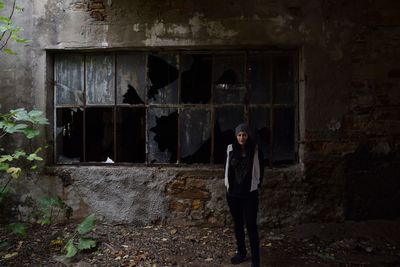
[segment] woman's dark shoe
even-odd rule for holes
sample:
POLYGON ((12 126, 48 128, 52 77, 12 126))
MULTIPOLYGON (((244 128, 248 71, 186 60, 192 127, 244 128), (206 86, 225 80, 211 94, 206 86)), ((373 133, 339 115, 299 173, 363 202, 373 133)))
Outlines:
POLYGON ((260 263, 253 263, 252 262, 251 267, 260 267, 261 266, 260 263))
POLYGON ((235 265, 238 264, 239 264, 245 261, 246 259, 246 255, 240 254, 242 253, 238 253, 236 254, 231 259, 231 263, 235 265))

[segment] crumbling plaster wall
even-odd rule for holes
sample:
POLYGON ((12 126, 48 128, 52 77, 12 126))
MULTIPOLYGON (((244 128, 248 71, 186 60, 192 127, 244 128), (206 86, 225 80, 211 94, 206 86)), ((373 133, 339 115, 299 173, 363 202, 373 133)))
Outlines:
MULTIPOLYGON (((21 106, 33 107, 47 111, 47 115, 52 121, 51 51, 85 49, 101 50, 176 47, 250 47, 293 48, 299 50, 299 140, 300 164, 289 168, 268 170, 261 198, 260 221, 272 225, 288 224, 316 220, 366 219, 398 216, 400 212, 398 204, 399 180, 394 172, 399 160, 399 97, 400 21, 397 15, 400 8, 398 1, 392 0, 347 1, 343 0, 195 1, 180 0, 136 1, 121 0, 95 1, 34 1, 24 3, 25 13, 16 18, 32 41, 24 47, 17 47, 17 57, 4 56, 0 63, 1 95, 3 108, 21 106), (388 211, 382 212, 381 206, 388 206, 388 211), (376 212, 371 212, 371 204, 376 212)), ((201 170, 195 168, 183 170, 169 167, 63 167, 51 172, 51 180, 71 176, 71 184, 60 184, 65 200, 81 214, 95 212, 106 220, 113 220, 145 223, 165 219, 177 222, 196 222, 221 223, 227 220, 221 169, 201 170)), ((45 139, 51 141, 52 131, 51 125, 45 139)))

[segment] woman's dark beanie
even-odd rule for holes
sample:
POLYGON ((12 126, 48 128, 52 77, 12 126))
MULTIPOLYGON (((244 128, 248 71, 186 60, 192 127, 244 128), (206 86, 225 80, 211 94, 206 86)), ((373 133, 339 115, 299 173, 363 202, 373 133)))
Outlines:
POLYGON ((243 124, 239 124, 235 129, 235 135, 237 135, 241 132, 245 132, 248 135, 250 135, 250 130, 249 126, 245 123, 241 123, 243 124))

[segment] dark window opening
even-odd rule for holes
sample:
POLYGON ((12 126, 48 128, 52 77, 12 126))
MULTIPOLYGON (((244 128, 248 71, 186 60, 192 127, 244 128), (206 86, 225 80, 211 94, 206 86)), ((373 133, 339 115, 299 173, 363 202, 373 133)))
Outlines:
POLYGON ((121 108, 117 108, 116 121, 116 137, 117 155, 116 160, 117 162, 138 163, 145 163, 145 146, 146 142, 145 119, 145 108, 127 108, 123 107, 121 108))
POLYGON ((113 108, 87 108, 85 112, 85 121, 86 137, 85 135, 86 144, 85 148, 86 154, 86 161, 91 162, 99 162, 110 163, 115 162, 113 147, 113 108))
POLYGON ((148 55, 148 77, 150 82, 149 86, 148 95, 149 101, 156 103, 177 103, 178 93, 178 84, 177 80, 179 75, 178 70, 178 65, 177 56, 172 54, 163 54, 159 55, 148 55))
POLYGON ((57 108, 56 113, 57 119, 55 132, 56 146, 56 156, 57 162, 64 163, 75 163, 83 161, 83 113, 80 109, 76 108, 57 108))
POLYGON ((181 98, 183 103, 209 103, 211 96, 212 63, 212 55, 196 54, 187 54, 181 56, 182 63, 181 64, 182 68, 181 89, 181 98))
POLYGON ((55 125, 55 156, 57 163, 68 164, 83 162, 106 163, 146 163, 221 164, 225 162, 227 145, 235 141, 234 129, 239 123, 248 122, 253 130, 252 136, 260 146, 266 163, 271 166, 292 164, 297 160, 296 137, 296 104, 294 53, 290 52, 246 51, 199 51, 171 52, 161 51, 157 53, 143 52, 131 52, 92 54, 62 54, 54 56, 55 102, 56 114, 55 125))

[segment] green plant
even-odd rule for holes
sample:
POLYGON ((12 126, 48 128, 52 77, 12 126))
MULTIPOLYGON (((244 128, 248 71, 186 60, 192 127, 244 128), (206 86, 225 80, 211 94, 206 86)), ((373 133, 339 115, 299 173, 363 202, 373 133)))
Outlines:
POLYGON ((12 233, 17 234, 23 236, 25 236, 27 233, 27 228, 24 224, 20 223, 12 223, 8 225, 8 226, 12 233))
POLYGON ((21 174, 23 169, 29 169, 33 170, 37 169, 37 162, 44 159, 38 155, 43 149, 43 147, 32 148, 32 139, 40 134, 38 126, 48 124, 48 120, 44 116, 42 111, 33 110, 28 112, 23 107, 4 114, 0 114, 0 138, 3 138, 8 135, 20 134, 29 140, 30 148, 30 152, 18 147, 14 152, 6 153, 4 148, 0 147, 0 171, 5 173, 6 182, 0 187, 0 204, 8 190, 8 186, 12 179, 17 179, 21 174))
POLYGON ((83 222, 78 225, 72 237, 69 239, 64 248, 66 252, 66 257, 70 258, 75 256, 79 252, 96 247, 96 241, 87 235, 94 229, 95 223, 95 217, 93 213, 85 218, 83 222))
MULTIPOLYGON (((14 0, 10 8, 8 16, 0 16, 0 51, 9 54, 16 55, 15 51, 9 48, 6 48, 7 44, 11 41, 18 43, 27 43, 31 41, 21 37, 20 34, 23 30, 21 27, 16 25, 13 20, 16 11, 21 13, 24 9, 16 5, 16 0, 14 0)), ((0 11, 5 10, 6 6, 4 2, 0 0, 0 11)))
POLYGON ((49 225, 53 223, 54 218, 57 218, 60 212, 64 212, 65 217, 68 219, 71 217, 72 213, 72 208, 65 203, 61 198, 57 197, 56 198, 50 197, 46 197, 48 198, 44 198, 39 202, 40 206, 40 210, 41 218, 39 221, 42 225, 49 225))

